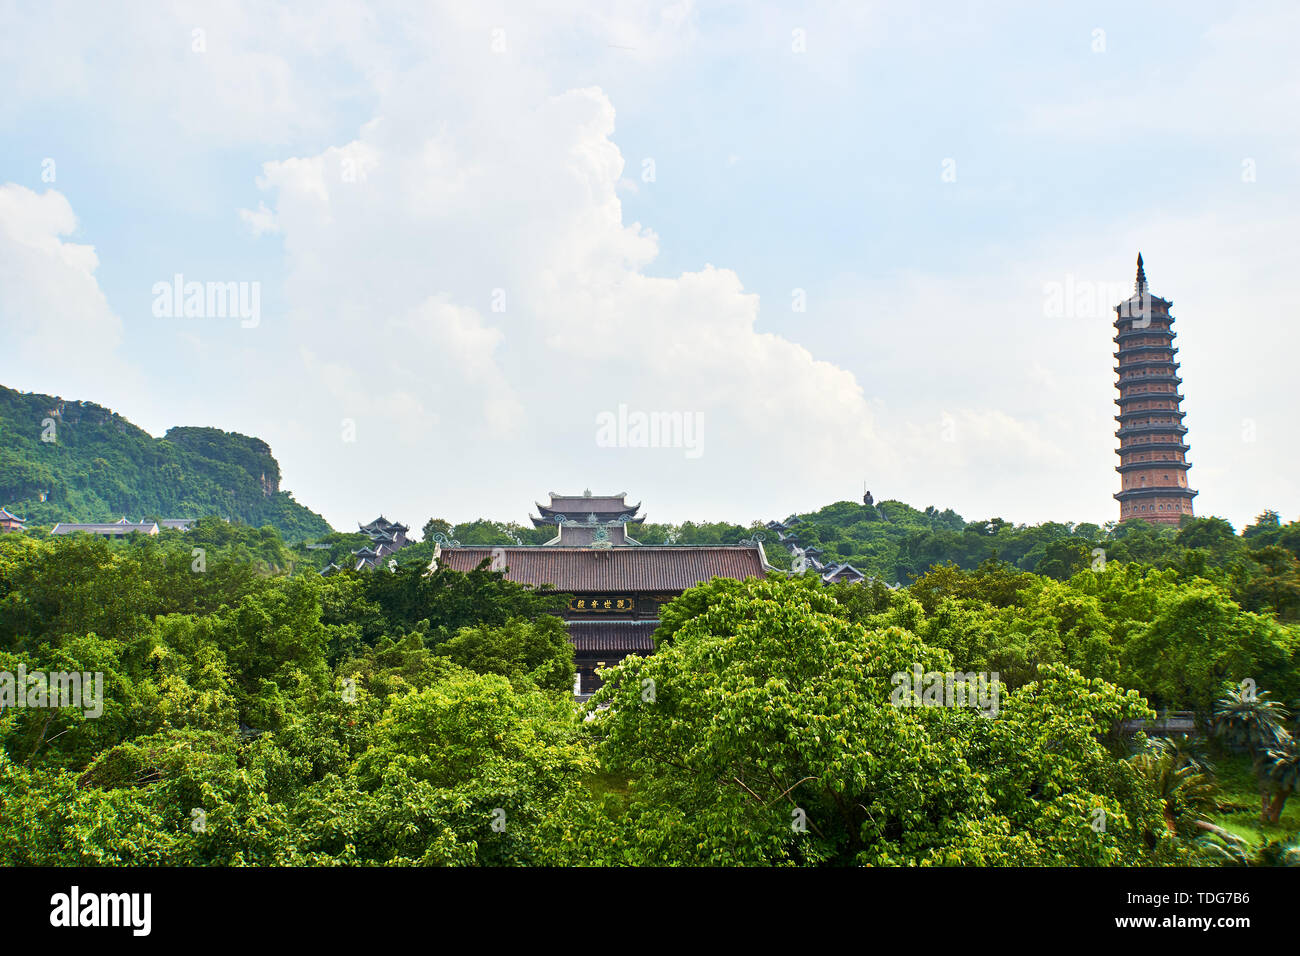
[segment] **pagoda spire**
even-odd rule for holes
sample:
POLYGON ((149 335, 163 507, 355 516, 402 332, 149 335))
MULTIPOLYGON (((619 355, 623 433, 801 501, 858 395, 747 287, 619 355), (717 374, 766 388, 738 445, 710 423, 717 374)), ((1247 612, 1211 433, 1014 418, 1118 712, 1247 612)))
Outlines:
POLYGON ((1139 251, 1137 259, 1137 271, 1135 283, 1135 293, 1141 294, 1147 291, 1147 281, 1144 269, 1143 258, 1139 251))

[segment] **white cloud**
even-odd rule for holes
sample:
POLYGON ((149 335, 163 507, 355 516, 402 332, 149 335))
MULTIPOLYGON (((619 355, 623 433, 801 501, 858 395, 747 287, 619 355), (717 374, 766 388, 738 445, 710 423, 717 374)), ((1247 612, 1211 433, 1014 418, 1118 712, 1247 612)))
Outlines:
POLYGON ((17 184, 0 185, 0 326, 5 330, 4 377, 7 385, 22 381, 34 390, 53 391, 61 383, 81 388, 86 380, 120 395, 122 380, 130 374, 130 365, 114 353, 122 337, 122 322, 108 304, 95 276, 99 263, 93 246, 64 239, 77 231, 78 223, 69 201, 59 192, 51 189, 39 194, 17 184))
MULTIPOLYGON (((854 376, 792 341, 755 329, 760 304, 733 271, 709 266, 671 278, 645 275, 659 248, 651 231, 623 220, 619 189, 625 161, 613 140, 615 109, 601 90, 587 87, 549 95, 524 75, 496 77, 513 95, 419 84, 417 74, 407 86, 428 92, 417 104, 401 96, 345 146, 267 163, 258 181, 286 245, 290 311, 319 368, 337 368, 327 379, 350 383, 338 406, 363 409, 380 446, 414 430, 435 445, 502 474, 508 461, 537 463, 501 481, 469 473, 446 491, 499 514, 499 495, 522 499, 545 474, 547 455, 567 453, 600 462, 591 425, 596 414, 626 402, 632 409, 699 412, 710 422, 708 446, 693 479, 723 483, 760 448, 775 460, 802 461, 819 474, 858 473, 867 454, 883 462, 891 453, 874 438, 871 410, 854 376), (398 395, 410 398, 407 410, 436 416, 436 427, 424 427, 391 409, 398 395), (364 156, 367 174, 347 182, 342 165, 348 156, 364 156), (495 110, 488 123, 463 98, 484 95, 495 110)), ((427 509, 428 482, 419 468, 386 471, 387 494, 410 510, 427 509)), ((609 459, 591 470, 619 468, 609 459)))
POLYGON ((254 236, 278 232, 279 228, 274 213, 266 207, 264 203, 259 202, 258 209, 254 210, 240 209, 239 214, 242 221, 247 225, 254 236))
MULTIPOLYGON (((0 122, 66 106, 113 118, 105 155, 128 180, 141 143, 170 203, 211 171, 249 168, 240 268, 267 283, 263 321, 255 331, 204 325, 149 327, 144 343, 175 335, 186 356, 202 354, 183 390, 160 384, 147 408, 257 433, 271 440, 299 497, 343 523, 373 508, 400 509, 412 524, 431 514, 517 516, 538 487, 642 489, 659 516, 766 517, 856 494, 865 476, 876 495, 1023 520, 1111 518, 1115 512, 1109 300, 1091 317, 1045 315, 1043 284, 1073 276, 1099 285, 1129 281, 1133 251, 1145 249, 1156 288, 1176 301, 1198 509, 1241 517, 1297 498, 1286 417, 1289 354, 1299 327, 1284 276, 1298 249, 1276 171, 1295 135, 1280 121, 1296 89, 1294 63, 1279 52, 1295 14, 1277 6, 1265 26, 1241 14, 1203 30, 1197 49, 1132 72, 1099 69, 1124 55, 1125 31, 1111 29, 1106 57, 1087 59, 1087 29, 1071 39, 1067 20, 998 10, 912 22, 873 4, 833 3, 797 11, 775 4, 738 4, 701 16, 692 4, 621 0, 594 11, 577 0, 548 0, 538 9, 503 4, 183 3, 135 17, 107 4, 87 11, 53 2, 50 16, 0 15, 0 81, 23 91, 0 105, 0 122), (884 103, 918 123, 914 149, 945 156, 955 132, 965 137, 962 186, 939 209, 918 192, 905 223, 888 223, 870 191, 844 184, 848 216, 768 219, 761 191, 731 205, 742 228, 763 232, 753 261, 798 260, 806 228, 822 229, 823 277, 847 271, 854 285, 812 291, 818 314, 791 317, 789 300, 754 295, 771 278, 746 265, 733 221, 715 240, 707 213, 677 207, 686 178, 719 166, 748 187, 839 191, 837 176, 882 176, 870 139, 841 121, 850 104, 877 118, 884 103), (1137 134, 1195 132, 1224 141, 1222 183, 1175 199, 1138 197, 1126 222, 1099 206, 1109 181, 1099 174, 1079 204, 1025 208, 1023 169, 985 171, 1002 148, 1044 157, 1086 135, 1134 141, 1133 170, 1182 170, 1176 142, 1155 149, 1137 134), (697 461, 653 450, 596 448, 593 418, 618 406, 704 415, 704 453, 697 461), (671 177, 642 184, 640 162, 660 137, 698 132, 696 113, 726 130, 701 152, 677 151, 671 177), (853 259, 870 230, 897 228, 922 245, 882 262, 853 259), (1084 61, 1031 91, 1018 75, 1050 59, 1053 42, 1076 47, 1084 61), (773 112, 759 124, 715 113, 741 86, 764 91, 773 112), (958 89, 952 79, 1027 36, 1033 54, 958 89), (1259 155, 1259 194, 1237 181, 1239 157, 1259 155), (872 79, 912 68, 917 82, 893 90, 872 79), (969 97, 961 129, 932 128, 969 97), (834 163, 839 151, 864 150, 861 168, 834 163), (340 441, 342 419, 356 421, 357 442, 340 441), (240 368, 237 389, 208 370, 240 368), (793 29, 805 30, 807 53, 791 50, 793 29), (1244 418, 1255 421, 1257 442, 1242 444, 1244 418), (205 29, 205 52, 191 49, 195 27, 205 29)), ((23 343, 22 381, 111 403, 120 386, 94 379, 124 331, 98 289, 94 249, 75 243, 75 216, 58 192, 14 200, 21 239, 5 232, 0 294, 7 337, 23 343), (43 367, 39 343, 53 330, 83 357, 43 367)), ((196 249, 219 261, 231 239, 178 237, 127 289, 191 268, 196 249)), ((139 331, 126 300, 114 303, 139 331)))

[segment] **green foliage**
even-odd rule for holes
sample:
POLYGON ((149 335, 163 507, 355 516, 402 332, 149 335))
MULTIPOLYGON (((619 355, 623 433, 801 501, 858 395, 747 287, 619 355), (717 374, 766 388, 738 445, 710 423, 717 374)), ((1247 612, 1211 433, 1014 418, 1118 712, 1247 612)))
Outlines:
POLYGON ((433 633, 435 642, 445 640, 464 627, 480 624, 503 625, 512 618, 532 618, 567 607, 568 596, 548 588, 528 589, 506 580, 504 572, 489 570, 486 559, 479 568, 463 574, 441 566, 431 573, 423 566, 416 564, 401 565, 393 571, 349 573, 332 576, 332 580, 359 577, 366 600, 380 609, 385 620, 404 629, 433 633))
POLYGON ((545 615, 534 621, 514 617, 501 626, 480 625, 464 628, 439 646, 437 652, 478 673, 498 674, 509 678, 514 685, 533 685, 548 690, 564 691, 572 687, 575 672, 573 650, 563 623, 560 617, 545 615))
MULTIPOLYGON (((1264 516, 1241 537, 1213 519, 1177 530, 1132 523, 1109 528, 1057 525, 1027 529, 885 502, 870 510, 849 502, 828 506, 799 535, 829 551, 862 539, 895 561, 941 554, 907 588, 891 589, 882 575, 863 584, 824 585, 816 574, 702 583, 662 608, 656 654, 613 667, 585 714, 572 701, 573 653, 558 615, 568 595, 511 584, 501 572, 429 570, 427 557, 387 570, 317 575, 322 557, 353 545, 355 535, 328 536, 329 551, 290 547, 275 530, 204 519, 194 531, 121 541, 0 535, 0 671, 102 673, 102 714, 73 707, 17 707, 0 710, 0 865, 864 865, 1137 865, 1198 862, 1280 864, 1292 859, 1300 767, 1285 711, 1265 692, 1252 699, 1238 687, 1247 677, 1288 702, 1299 694, 1288 526, 1264 516), (1158 741, 1130 755, 1121 728, 1154 717, 1152 707, 1195 710, 1207 722, 1218 701, 1217 740, 1254 758, 1217 753, 1214 765, 1184 741, 1158 741), (901 705, 897 679, 913 670, 999 674, 997 707, 901 705), (1122 550, 1171 556, 1158 567, 1115 557, 1122 550), (1234 844, 1247 811, 1258 829, 1234 844), (1106 541, 1107 561, 1094 562, 1095 541, 1106 541)), ((432 522, 425 531, 489 536, 548 530, 432 522)), ((733 541, 755 530, 726 524, 650 529, 733 541)), ((214 455, 220 433, 186 430, 186 450, 214 455)), ((256 445, 232 444, 228 465, 246 469, 256 445)))
POLYGON ((1153 738, 1130 760, 1163 803, 1165 819, 1170 833, 1191 837, 1199 836, 1197 823, 1217 806, 1213 767, 1206 761, 1190 751, 1186 742, 1167 738, 1153 738))
POLYGON ((1250 677, 1259 684, 1295 690, 1291 678, 1296 635, 1269 618, 1243 611, 1231 598, 1204 582, 1162 594, 1150 623, 1134 632, 1125 650, 1124 659, 1133 679, 1167 706, 1194 710, 1202 724, 1207 725, 1216 699, 1225 681, 1235 683, 1250 677))
POLYGON ((682 595, 691 606, 706 592, 705 610, 675 624, 671 643, 649 658, 630 658, 611 671, 590 705, 605 767, 630 776, 628 803, 600 857, 605 862, 646 863, 664 859, 693 864, 1107 864, 1155 861, 1177 852, 1166 835, 1158 801, 1127 762, 1107 750, 1098 739, 1121 721, 1150 714, 1139 697, 1063 668, 1045 668, 1041 679, 1008 696, 995 719, 966 708, 897 706, 891 698, 893 675, 913 669, 950 670, 950 657, 899 626, 873 629, 844 620, 832 595, 802 580, 714 582, 682 595), (1110 822, 1101 833, 1089 824, 1098 809, 1110 822))
POLYGON ((1278 824, 1290 795, 1300 791, 1300 750, 1293 735, 1285 726, 1285 722, 1291 715, 1280 703, 1269 698, 1269 692, 1256 693, 1252 685, 1230 692, 1217 702, 1213 723, 1214 732, 1231 746, 1250 755, 1261 796, 1261 821, 1266 824, 1278 824))

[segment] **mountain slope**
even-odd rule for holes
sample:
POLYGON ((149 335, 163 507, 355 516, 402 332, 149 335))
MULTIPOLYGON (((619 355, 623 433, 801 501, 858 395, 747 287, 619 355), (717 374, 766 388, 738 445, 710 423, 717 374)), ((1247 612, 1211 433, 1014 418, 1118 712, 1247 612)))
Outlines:
POLYGON ((214 428, 174 427, 158 440, 107 408, 88 402, 68 402, 53 396, 18 392, 0 385, 0 504, 35 526, 59 522, 215 515, 257 526, 272 524, 290 542, 327 533, 332 529, 322 517, 294 501, 290 493, 279 490, 280 469, 267 444, 258 439, 214 428))

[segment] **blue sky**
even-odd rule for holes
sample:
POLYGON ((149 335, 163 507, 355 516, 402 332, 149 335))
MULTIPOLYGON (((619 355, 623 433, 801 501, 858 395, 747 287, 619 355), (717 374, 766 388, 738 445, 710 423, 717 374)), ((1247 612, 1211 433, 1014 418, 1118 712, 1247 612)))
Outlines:
POLYGON ((319 4, 178 4, 161 14, 121 4, 0 3, 0 84, 0 246, 0 383, 109 405, 157 435, 173 424, 215 425, 268 439, 295 493, 341 528, 381 510, 417 526, 431 515, 517 519, 548 490, 630 491, 658 519, 767 519, 862 493, 957 509, 971 519, 1106 521, 1117 515, 1109 305, 1049 316, 1044 291, 1055 282, 1105 293, 1131 283, 1135 252, 1144 251, 1154 291, 1175 302, 1197 510, 1244 523, 1266 507, 1300 512, 1290 414, 1297 311, 1289 280, 1295 263, 1300 73, 1288 48, 1300 19, 1292 4, 937 5, 694 3, 364 4, 333 0, 319 4), (227 318, 164 319, 151 314, 152 287, 178 273, 198 282, 260 283, 261 313, 254 329, 227 318), (705 443, 697 459, 676 448, 603 448, 594 441, 595 415, 619 407, 702 416, 705 443))

